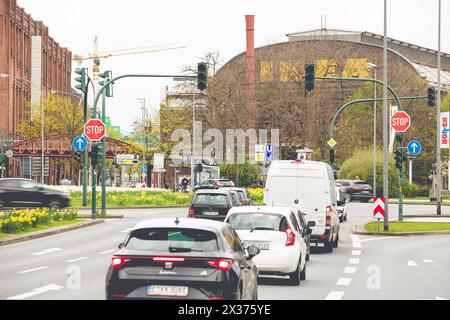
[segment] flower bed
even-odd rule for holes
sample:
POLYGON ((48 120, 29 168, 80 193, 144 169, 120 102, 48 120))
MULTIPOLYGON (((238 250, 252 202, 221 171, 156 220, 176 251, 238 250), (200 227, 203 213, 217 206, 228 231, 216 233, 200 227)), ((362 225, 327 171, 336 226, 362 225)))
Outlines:
POLYGON ((251 197, 254 204, 256 205, 263 204, 264 190, 263 188, 248 188, 248 191, 251 197))
POLYGON ((6 233, 15 233, 27 230, 33 228, 35 228, 40 225, 49 225, 54 222, 63 221, 72 221, 77 219, 77 210, 53 210, 46 208, 38 208, 34 209, 14 210, 10 212, 0 212, 0 231, 6 233))

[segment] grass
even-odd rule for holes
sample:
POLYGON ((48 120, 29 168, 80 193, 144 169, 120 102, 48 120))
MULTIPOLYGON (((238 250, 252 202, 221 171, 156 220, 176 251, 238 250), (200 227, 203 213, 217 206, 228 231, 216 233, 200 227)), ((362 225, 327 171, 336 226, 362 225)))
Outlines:
POLYGON ((68 225, 81 222, 78 220, 74 220, 70 221, 57 221, 47 225, 38 225, 38 226, 34 228, 30 228, 26 230, 15 233, 5 233, 0 231, 0 238, 11 237, 9 236, 20 235, 25 234, 33 232, 45 230, 49 229, 68 225))
MULTIPOLYGON (((408 232, 429 231, 441 231, 450 230, 450 223, 434 222, 389 222, 389 232, 408 232)), ((364 226, 365 230, 369 232, 377 232, 377 222, 371 222, 364 226)), ((383 225, 381 221, 380 226, 380 231, 383 232, 383 225)))

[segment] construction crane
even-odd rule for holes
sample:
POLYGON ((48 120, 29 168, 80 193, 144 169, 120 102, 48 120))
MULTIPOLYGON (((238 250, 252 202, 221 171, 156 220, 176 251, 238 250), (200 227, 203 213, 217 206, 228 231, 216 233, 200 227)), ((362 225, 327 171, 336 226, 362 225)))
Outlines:
POLYGON ((93 60, 94 62, 92 72, 93 76, 94 88, 95 92, 98 92, 98 85, 99 79, 98 75, 100 72, 100 60, 103 59, 118 56, 131 55, 136 54, 140 54, 150 52, 154 52, 170 50, 185 48, 185 46, 180 44, 172 44, 156 46, 146 47, 141 47, 126 49, 119 50, 106 52, 99 52, 98 37, 96 36, 94 40, 93 49, 93 53, 86 55, 74 55, 72 60, 77 62, 80 65, 82 61, 89 60, 93 60))

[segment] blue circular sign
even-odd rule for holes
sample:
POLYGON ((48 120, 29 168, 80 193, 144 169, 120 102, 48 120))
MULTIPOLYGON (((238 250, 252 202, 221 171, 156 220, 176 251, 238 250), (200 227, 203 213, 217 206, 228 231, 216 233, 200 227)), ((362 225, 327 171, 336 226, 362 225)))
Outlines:
POLYGON ((421 149, 422 149, 421 145, 419 141, 413 140, 408 143, 408 148, 407 146, 408 152, 409 154, 413 155, 417 155, 421 153, 421 149))
POLYGON ((86 138, 82 136, 77 136, 79 137, 75 137, 72 143, 73 147, 76 151, 80 152, 84 151, 87 147, 88 143, 86 138))

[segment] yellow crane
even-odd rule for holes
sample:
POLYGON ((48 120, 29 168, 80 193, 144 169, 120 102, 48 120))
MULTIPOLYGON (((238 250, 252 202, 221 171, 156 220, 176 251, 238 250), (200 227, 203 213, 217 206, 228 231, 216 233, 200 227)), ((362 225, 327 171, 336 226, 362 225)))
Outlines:
POLYGON ((171 50, 185 48, 185 46, 181 44, 172 44, 155 46, 145 47, 141 47, 126 49, 112 51, 106 52, 99 52, 98 37, 96 36, 94 40, 93 48, 93 52, 87 55, 74 55, 72 60, 77 62, 79 64, 86 60, 93 60, 94 62, 92 72, 93 76, 94 88, 95 92, 98 92, 98 85, 99 79, 98 75, 100 72, 100 60, 103 59, 118 56, 131 55, 136 54, 140 54, 150 52, 154 52, 171 50))

